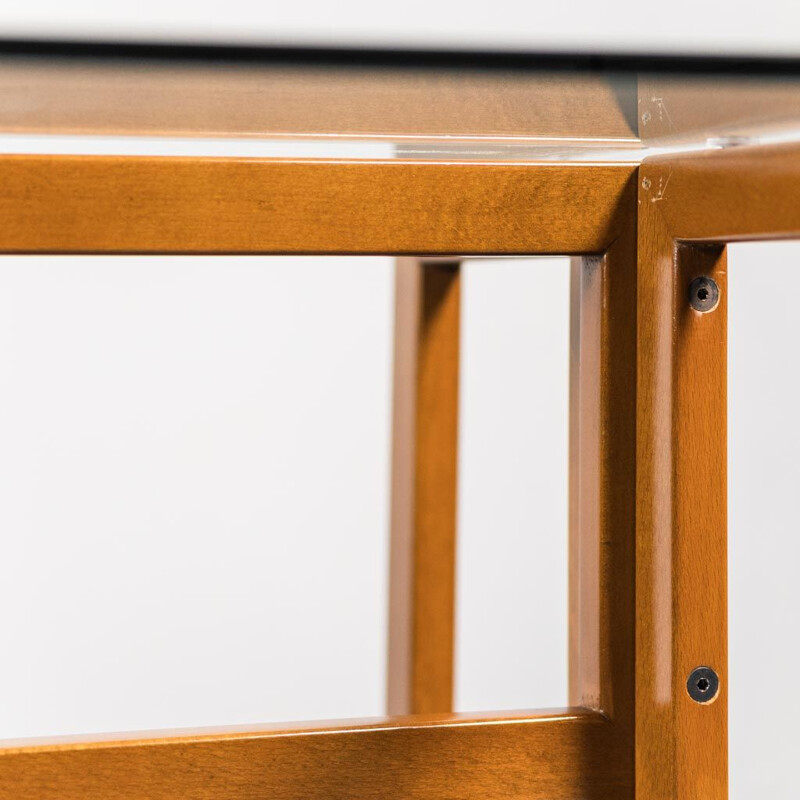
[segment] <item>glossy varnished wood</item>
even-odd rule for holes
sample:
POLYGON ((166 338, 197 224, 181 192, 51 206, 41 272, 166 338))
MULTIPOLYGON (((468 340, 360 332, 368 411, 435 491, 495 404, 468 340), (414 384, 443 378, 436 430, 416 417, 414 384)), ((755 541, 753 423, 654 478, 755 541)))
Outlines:
POLYGON ((634 727, 634 591, 636 343, 636 217, 632 207, 636 186, 632 183, 620 209, 621 235, 604 255, 572 259, 572 277, 570 387, 570 648, 569 673, 570 703, 604 711, 612 722, 614 758, 632 772, 634 727))
POLYGON ((133 740, 53 743, 0 749, 0 799, 5 800, 174 800, 181 797, 202 800, 306 800, 407 798, 411 800, 484 800, 488 797, 521 800, 614 800, 627 796, 630 775, 608 756, 605 741, 608 722, 601 714, 556 712, 536 718, 471 718, 463 716, 431 718, 401 718, 323 728, 306 725, 294 730, 256 729, 133 740))
POLYGON ((796 143, 764 147, 741 147, 682 156, 665 156, 648 160, 642 167, 643 180, 648 179, 642 193, 658 212, 669 234, 676 239, 704 242, 725 242, 796 237, 800 235, 800 148, 796 143))
POLYGON ((524 253, 602 252, 617 235, 616 207, 633 168, 628 165, 512 164, 445 164, 402 162, 344 162, 193 158, 143 158, 10 156, 0 158, 0 217, 0 252, 207 253, 524 253))
MULTIPOLYGON (((693 206, 673 207, 677 194, 655 199, 652 190, 657 176, 646 164, 641 170, 639 237, 639 309, 637 441, 636 660, 636 797, 660 800, 702 797, 714 800, 727 798, 727 765, 726 356, 726 266, 723 246, 676 242, 676 235, 697 211, 693 206), (713 703, 699 704, 690 698, 686 685, 689 674, 698 666, 712 667, 720 676, 720 691, 713 703), (689 286, 695 276, 712 276, 722 295, 717 309, 701 314, 689 305, 689 286)), ((672 176, 680 186, 685 174, 677 169, 672 176)))
MULTIPOLYGON (((356 162, 217 159, 6 157, 1 159, 0 252, 61 253, 307 253, 474 254, 598 254, 580 281, 582 296, 575 310, 596 316, 577 348, 579 415, 589 419, 591 402, 601 404, 595 423, 578 432, 579 451, 592 454, 579 480, 572 531, 577 555, 571 621, 578 631, 571 664, 573 701, 593 711, 536 721, 390 720, 380 725, 313 732, 300 730, 102 744, 0 751, 0 796, 77 798, 118 797, 386 797, 625 798, 633 789, 631 541, 633 361, 633 167, 625 164, 356 162)), ((411 416, 395 430, 404 458, 405 495, 400 491, 407 535, 397 537, 393 546, 406 566, 393 565, 392 668, 391 705, 402 710, 444 709, 452 692, 452 619, 458 354, 458 274, 452 263, 413 261, 411 291, 397 295, 405 310, 398 332, 414 339, 399 387, 411 416)))
POLYGON ((388 712, 392 714, 433 713, 451 711, 453 698, 456 517, 460 300, 460 262, 407 258, 398 259, 396 285, 394 416, 393 429, 393 475, 389 645, 388 712))

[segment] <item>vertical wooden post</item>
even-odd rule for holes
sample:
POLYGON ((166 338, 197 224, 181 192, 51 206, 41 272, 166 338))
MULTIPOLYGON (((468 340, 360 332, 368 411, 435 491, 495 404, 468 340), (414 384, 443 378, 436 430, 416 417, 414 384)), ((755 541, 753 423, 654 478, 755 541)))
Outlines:
POLYGON ((726 408, 726 264, 724 247, 717 245, 686 245, 675 242, 651 193, 646 192, 653 180, 643 170, 640 212, 639 317, 637 443, 636 666, 636 800, 725 800, 727 793, 726 408), (719 677, 719 692, 704 703, 691 698, 686 683, 696 667, 711 667, 719 677), (718 306, 704 313, 689 305, 690 284, 699 276, 710 276, 720 289, 718 306))
MULTIPOLYGON (((573 258, 571 279, 569 549, 569 704, 603 711, 611 719, 610 748, 621 769, 632 777, 634 734, 634 598, 636 343, 636 222, 632 204, 620 208, 622 234, 604 255, 573 258)), ((634 194, 632 185, 626 194, 631 200, 634 194)), ((632 778, 628 796, 633 792, 632 778)))
POLYGON ((460 265, 454 260, 403 258, 397 260, 396 298, 391 557, 389 642, 388 713, 395 714, 448 712, 452 707, 453 686, 456 502, 458 419, 460 265))

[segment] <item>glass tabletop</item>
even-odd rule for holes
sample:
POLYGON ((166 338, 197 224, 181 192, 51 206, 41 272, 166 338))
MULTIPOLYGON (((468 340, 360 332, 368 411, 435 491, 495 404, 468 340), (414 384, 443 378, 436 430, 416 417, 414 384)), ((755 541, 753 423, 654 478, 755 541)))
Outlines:
POLYGON ((187 154, 225 154, 224 141, 237 140, 237 152, 255 156, 312 157, 323 152, 315 142, 326 141, 325 157, 435 159, 639 161, 654 151, 790 141, 800 136, 800 60, 501 53, 456 51, 321 49, 106 44, 0 41, 0 152, 96 152, 93 137, 105 137, 104 153, 159 153, 159 141, 171 138, 191 140, 187 154))

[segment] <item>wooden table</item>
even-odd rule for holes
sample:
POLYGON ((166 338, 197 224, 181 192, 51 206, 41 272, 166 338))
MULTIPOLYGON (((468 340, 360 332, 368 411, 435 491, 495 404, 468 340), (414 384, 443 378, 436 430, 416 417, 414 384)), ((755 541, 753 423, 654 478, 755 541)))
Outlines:
POLYGON ((726 469, 726 242, 800 235, 800 147, 790 141, 800 121, 800 64, 794 62, 455 53, 113 46, 6 42, 0 45, 0 133, 251 138, 355 142, 351 159, 22 155, 0 155, 0 253, 73 254, 389 254, 398 256, 394 412, 391 604, 387 717, 374 720, 5 742, 0 753, 0 797, 16 800, 151 799, 465 798, 719 800, 727 796, 726 469), (459 351, 459 280, 461 257, 479 255, 571 255, 569 708, 503 715, 452 714, 456 467, 459 351), (395 158, 358 158, 359 141, 395 144, 395 158))

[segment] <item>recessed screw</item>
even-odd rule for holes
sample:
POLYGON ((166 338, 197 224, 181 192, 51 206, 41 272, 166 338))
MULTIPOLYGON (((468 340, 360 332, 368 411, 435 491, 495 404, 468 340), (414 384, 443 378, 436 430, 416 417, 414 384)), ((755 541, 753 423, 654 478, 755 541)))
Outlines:
POLYGON ((692 700, 698 703, 705 704, 712 702, 716 698, 719 691, 719 678, 716 672, 712 668, 703 666, 697 668, 692 671, 687 680, 687 691, 692 700))
POLYGON ((691 283, 689 289, 689 303, 694 310, 702 313, 706 313, 714 310, 718 306, 720 294, 718 285, 712 278, 705 276, 694 279, 691 283))

